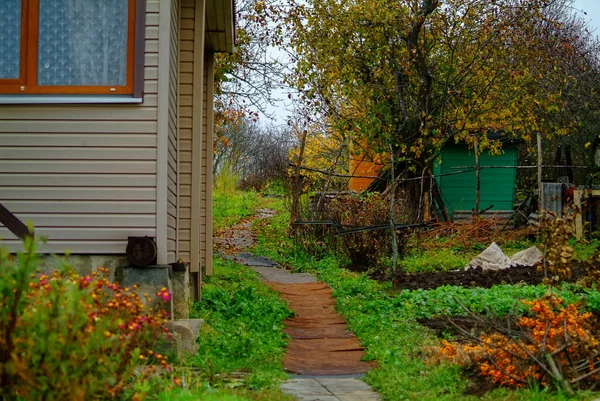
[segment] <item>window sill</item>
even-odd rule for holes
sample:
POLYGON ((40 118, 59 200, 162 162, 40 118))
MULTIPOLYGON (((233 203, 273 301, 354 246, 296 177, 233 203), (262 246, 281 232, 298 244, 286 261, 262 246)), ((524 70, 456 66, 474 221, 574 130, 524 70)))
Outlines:
POLYGON ((19 104, 69 104, 73 105, 90 104, 140 104, 143 102, 143 98, 135 98, 129 95, 0 95, 0 104, 10 104, 14 105, 19 104))

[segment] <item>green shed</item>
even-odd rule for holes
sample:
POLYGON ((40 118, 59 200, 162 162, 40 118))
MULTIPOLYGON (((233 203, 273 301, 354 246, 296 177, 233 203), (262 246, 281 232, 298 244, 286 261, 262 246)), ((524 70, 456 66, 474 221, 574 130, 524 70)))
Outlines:
MULTIPOLYGON (((451 144, 444 148, 434 167, 434 171, 444 204, 451 215, 461 212, 470 212, 475 208, 476 192, 476 173, 474 168, 476 164, 474 150, 462 144, 451 144)), ((490 211, 512 211, 515 200, 516 181, 517 149, 514 144, 506 143, 503 147, 503 152, 498 155, 491 155, 486 151, 480 153, 480 167, 491 166, 502 166, 502 168, 484 168, 480 170, 480 211, 489 208, 490 211)))

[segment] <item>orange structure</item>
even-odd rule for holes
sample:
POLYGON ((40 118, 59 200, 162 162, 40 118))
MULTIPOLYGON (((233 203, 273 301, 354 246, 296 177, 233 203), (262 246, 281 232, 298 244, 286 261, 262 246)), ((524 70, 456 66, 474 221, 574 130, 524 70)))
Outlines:
POLYGON ((349 182, 349 189, 358 192, 365 190, 372 183, 373 179, 371 178, 359 178, 362 176, 376 176, 382 165, 373 161, 369 157, 364 154, 352 155, 351 153, 350 158, 349 169, 350 175, 357 176, 350 179, 349 182))

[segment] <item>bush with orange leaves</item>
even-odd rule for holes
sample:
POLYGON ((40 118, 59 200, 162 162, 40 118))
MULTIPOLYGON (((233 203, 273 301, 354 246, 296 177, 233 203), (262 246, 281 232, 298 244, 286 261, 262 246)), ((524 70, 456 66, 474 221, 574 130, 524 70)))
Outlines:
POLYGON ((592 313, 580 311, 577 305, 563 305, 563 301, 553 296, 548 296, 543 299, 530 302, 521 301, 531 306, 531 316, 520 318, 516 324, 517 330, 509 330, 495 325, 491 334, 484 333, 478 338, 473 337, 464 329, 463 333, 472 337, 472 342, 465 344, 458 344, 445 341, 437 351, 437 360, 460 364, 465 367, 476 366, 480 374, 501 385, 520 387, 534 381, 546 386, 557 383, 568 393, 572 393, 571 385, 596 382, 600 379, 600 345, 595 328, 596 321, 592 313))

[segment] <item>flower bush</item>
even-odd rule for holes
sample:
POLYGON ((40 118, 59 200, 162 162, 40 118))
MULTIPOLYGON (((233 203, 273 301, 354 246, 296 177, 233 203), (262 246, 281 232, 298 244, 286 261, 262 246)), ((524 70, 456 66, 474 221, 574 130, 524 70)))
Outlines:
POLYGON ((531 308, 532 315, 521 317, 516 324, 517 329, 510 334, 494 332, 482 334, 478 340, 465 344, 460 344, 444 341, 438 352, 438 360, 447 361, 465 366, 476 365, 481 375, 489 378, 497 384, 518 387, 525 386, 532 382, 538 382, 545 386, 557 383, 566 388, 579 382, 597 382, 600 378, 600 343, 596 335, 594 315, 589 312, 581 312, 575 304, 564 306, 561 299, 553 296, 533 301, 521 301, 531 308))
MULTIPOLYGON (((166 358, 151 351, 165 330, 166 314, 162 309, 147 310, 134 288, 122 288, 108 279, 108 270, 100 269, 88 276, 79 276, 70 265, 63 263, 60 269, 50 274, 40 274, 35 271, 39 266, 33 240, 27 239, 26 250, 15 258, 0 249, 0 390, 4 399, 35 400, 80 400, 118 398, 127 395, 136 400, 142 400, 148 387, 139 384, 152 375, 155 368, 139 368, 151 362, 155 366, 167 367, 166 358)), ((171 295, 162 290, 157 296, 166 299, 171 295)))

